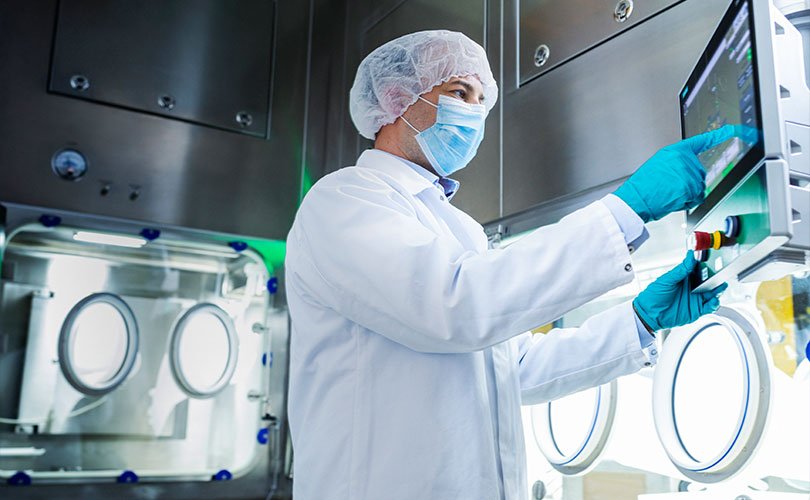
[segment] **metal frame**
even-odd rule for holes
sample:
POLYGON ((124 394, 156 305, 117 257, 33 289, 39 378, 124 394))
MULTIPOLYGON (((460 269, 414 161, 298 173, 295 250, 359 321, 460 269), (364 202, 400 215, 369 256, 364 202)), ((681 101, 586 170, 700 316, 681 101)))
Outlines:
POLYGON ((128 377, 135 363, 137 357, 139 344, 139 335, 138 324, 133 312, 127 303, 117 295, 105 292, 90 295, 81 300, 70 310, 63 323, 58 342, 59 363, 62 373, 67 381, 78 391, 91 396, 101 396, 112 391, 122 384, 128 377), (72 361, 72 340, 75 333, 75 323, 86 308, 99 303, 109 305, 115 309, 124 321, 126 329, 127 343, 126 354, 115 374, 107 383, 99 387, 90 385, 82 381, 74 369, 72 361))

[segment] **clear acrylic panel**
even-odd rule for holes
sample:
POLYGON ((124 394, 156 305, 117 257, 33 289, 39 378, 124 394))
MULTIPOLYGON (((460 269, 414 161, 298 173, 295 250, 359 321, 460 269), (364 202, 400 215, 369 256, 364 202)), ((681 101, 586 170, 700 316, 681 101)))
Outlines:
POLYGON ((223 242, 154 240, 91 232, 65 227, 47 228, 31 225, 11 234, 2 254, 2 279, 0 286, 0 443, 0 478, 8 478, 17 471, 25 471, 38 481, 111 480, 129 469, 145 480, 208 480, 224 468, 237 478, 256 464, 266 441, 262 393, 267 394, 269 338, 265 333, 271 295, 267 292, 268 271, 260 257, 249 249, 238 253, 223 242))

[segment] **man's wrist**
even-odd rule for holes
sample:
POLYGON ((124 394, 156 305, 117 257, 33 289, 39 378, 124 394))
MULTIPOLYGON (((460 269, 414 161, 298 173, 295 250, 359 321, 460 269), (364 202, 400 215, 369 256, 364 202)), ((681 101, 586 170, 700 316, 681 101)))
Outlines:
POLYGON ((642 317, 639 313, 635 305, 635 301, 631 303, 634 313, 639 320, 640 322, 646 329, 650 334, 654 336, 655 332, 650 326, 642 317))

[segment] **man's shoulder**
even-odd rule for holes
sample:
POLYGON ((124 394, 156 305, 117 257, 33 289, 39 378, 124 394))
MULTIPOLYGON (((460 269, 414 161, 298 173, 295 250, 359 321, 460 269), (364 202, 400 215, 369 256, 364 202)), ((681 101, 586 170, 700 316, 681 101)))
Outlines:
POLYGON ((345 191, 354 188, 361 188, 363 189, 372 188, 376 191, 384 190, 397 191, 401 191, 396 179, 384 172, 373 168, 355 165, 341 168, 326 175, 313 184, 306 196, 316 198, 322 195, 328 194, 337 190, 345 191))

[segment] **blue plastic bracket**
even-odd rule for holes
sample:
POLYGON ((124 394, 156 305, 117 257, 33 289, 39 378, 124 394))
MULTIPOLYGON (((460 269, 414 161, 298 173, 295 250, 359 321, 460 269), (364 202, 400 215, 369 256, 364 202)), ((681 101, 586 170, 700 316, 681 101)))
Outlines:
POLYGON ((228 243, 228 244, 231 248, 237 252, 241 252, 247 249, 248 246, 247 243, 240 241, 232 241, 228 243))
POLYGON ((257 436, 257 440, 260 444, 265 445, 269 442, 269 431, 267 428, 263 428, 258 431, 257 436))
POLYGON ((140 480, 137 474, 130 470, 126 470, 118 476, 117 481, 119 483, 125 484, 128 483, 136 483, 140 480))
POLYGON ((274 294, 277 293, 278 289, 278 280, 276 277, 272 277, 268 280, 267 285, 267 289, 270 294, 274 294))
POLYGON ((272 367, 273 361, 273 353, 271 352, 269 353, 263 353, 262 358, 262 363, 265 367, 266 366, 272 367))
POLYGON ((13 486, 26 486, 31 485, 32 481, 31 476, 24 472, 19 471, 7 479, 7 484, 13 486))
POLYGON ((212 476, 212 481, 227 481, 232 479, 232 473, 226 469, 222 469, 212 476))
POLYGON ((38 220, 44 226, 49 228, 58 226, 62 223, 61 217, 47 214, 42 214, 38 220))
POLYGON ((144 228, 140 231, 140 235, 144 238, 149 241, 153 241, 160 237, 161 231, 157 229, 148 228, 144 228))

